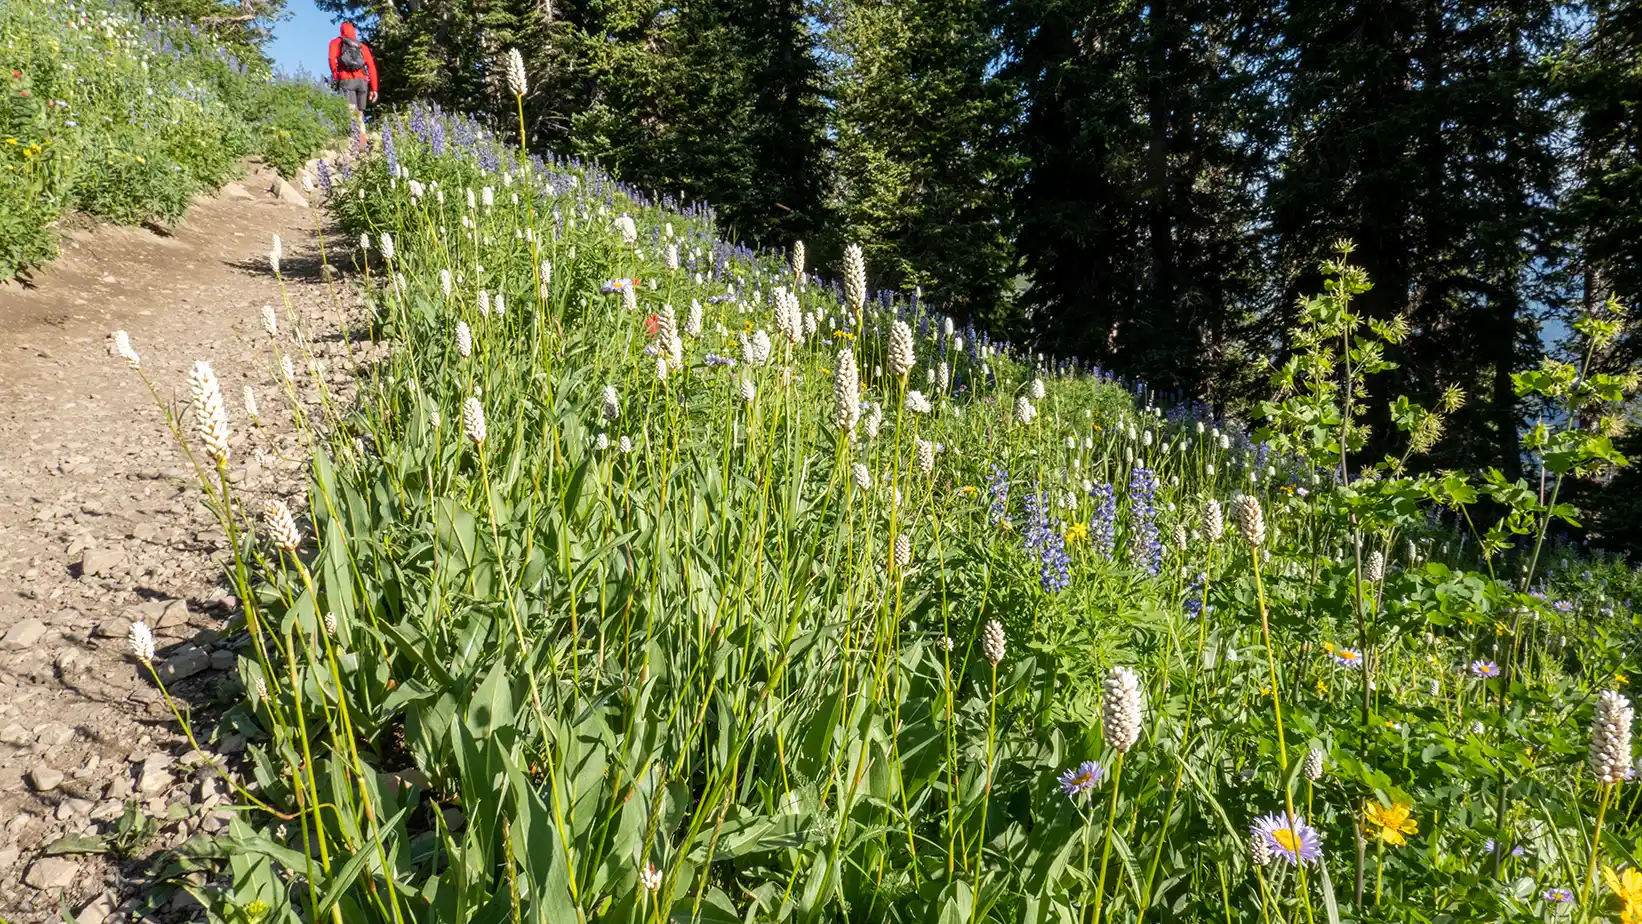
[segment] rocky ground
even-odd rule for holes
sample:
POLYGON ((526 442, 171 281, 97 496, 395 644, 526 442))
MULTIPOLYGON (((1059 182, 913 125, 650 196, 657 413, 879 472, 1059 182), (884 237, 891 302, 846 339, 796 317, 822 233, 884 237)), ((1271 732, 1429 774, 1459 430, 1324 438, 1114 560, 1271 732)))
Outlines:
POLYGON ((353 246, 326 239, 335 273, 320 263, 319 215, 299 191, 254 165, 246 178, 193 205, 184 224, 167 237, 147 230, 102 227, 67 233, 61 258, 27 285, 0 283, 0 551, 0 918, 13 922, 56 921, 63 912, 80 924, 198 919, 204 915, 185 890, 153 879, 154 855, 192 834, 217 830, 225 823, 225 792, 209 761, 231 765, 244 740, 213 731, 209 714, 237 685, 237 601, 222 578, 226 541, 143 378, 111 353, 110 332, 126 330, 160 399, 174 404, 188 428, 188 371, 197 358, 211 361, 223 386, 234 428, 231 473, 248 507, 272 495, 300 502, 305 455, 263 317, 264 305, 278 313, 281 351, 296 358, 296 393, 310 415, 320 418, 321 382, 335 404, 346 403, 349 376, 373 346, 339 333, 362 327, 363 307, 342 277, 353 272, 353 246), (183 707, 196 710, 200 751, 192 749, 152 680, 129 653, 128 629, 139 618, 154 628, 161 651, 156 663, 183 707), (90 844, 62 839, 99 835, 121 850, 49 855, 51 845, 90 844), (274 233, 283 239, 284 295, 267 259, 274 233), (121 819, 150 819, 158 829, 144 844, 121 819), (253 427, 244 404, 243 387, 254 388, 262 425, 253 427))

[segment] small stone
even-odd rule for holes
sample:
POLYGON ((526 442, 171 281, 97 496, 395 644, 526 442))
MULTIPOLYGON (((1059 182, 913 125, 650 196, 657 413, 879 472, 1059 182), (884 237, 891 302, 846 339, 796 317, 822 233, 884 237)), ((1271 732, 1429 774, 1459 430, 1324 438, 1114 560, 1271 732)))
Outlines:
POLYGON ((49 792, 61 785, 65 777, 62 772, 50 767, 37 767, 29 772, 28 777, 31 788, 38 792, 49 792))
POLYGON ((16 746, 26 746, 34 742, 34 733, 18 723, 11 723, 0 730, 0 743, 16 746))
POLYGON ((110 575, 123 562, 123 554, 117 549, 94 548, 83 551, 81 559, 81 576, 103 576, 110 575))
POLYGON ((65 889, 72 884, 78 872, 78 865, 70 860, 57 857, 50 857, 37 860, 31 865, 24 878, 24 882, 36 889, 43 890, 65 889))
POLYGON ((133 782, 128 776, 121 774, 112 779, 104 791, 105 798, 116 801, 125 799, 133 793, 133 782))
POLYGON ((159 793, 170 787, 172 778, 168 770, 172 759, 164 753, 155 753, 147 757, 142 763, 136 791, 148 795, 159 793))
POLYGON ((168 684, 199 674, 211 666, 211 656, 202 649, 190 647, 178 652, 158 665, 158 672, 162 680, 168 684))
POLYGON ((0 648, 17 649, 32 647, 42 638, 46 631, 46 627, 40 620, 31 617, 15 624, 0 639, 0 648))
POLYGON ((211 653, 211 670, 225 671, 233 669, 238 661, 234 652, 227 650, 216 650, 211 653))
POLYGON ((98 803, 89 813, 90 819, 94 821, 105 821, 119 818, 123 813, 123 803, 116 799, 108 799, 98 803))
POLYGON ((170 627, 186 623, 189 616, 189 611, 185 600, 178 599, 165 601, 164 607, 156 619, 156 626, 170 627))
POLYGON ((56 819, 60 821, 69 821, 77 817, 88 815, 94 806, 92 802, 82 799, 68 797, 59 802, 55 812, 56 819))
POLYGON ((99 623, 96 632, 97 637, 107 639, 128 639, 132 621, 124 617, 116 616, 99 623))
POLYGON ((73 740, 75 733, 71 727, 61 722, 48 722, 36 728, 34 734, 35 743, 48 747, 60 747, 69 743, 73 740))
POLYGON ((303 193, 287 181, 280 179, 270 191, 274 193, 280 201, 287 204, 300 206, 305 208, 310 205, 303 193))
POLYGON ((105 891, 89 902, 80 909, 75 919, 75 924, 103 924, 114 912, 114 903, 112 895, 105 891))

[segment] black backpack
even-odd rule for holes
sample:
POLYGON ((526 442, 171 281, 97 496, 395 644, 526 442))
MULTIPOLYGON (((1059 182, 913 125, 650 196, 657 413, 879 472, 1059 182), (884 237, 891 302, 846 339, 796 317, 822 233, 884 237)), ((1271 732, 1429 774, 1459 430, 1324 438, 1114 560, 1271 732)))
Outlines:
POLYGON ((362 49, 362 43, 356 40, 343 37, 338 56, 339 71, 356 72, 365 70, 366 65, 362 49))

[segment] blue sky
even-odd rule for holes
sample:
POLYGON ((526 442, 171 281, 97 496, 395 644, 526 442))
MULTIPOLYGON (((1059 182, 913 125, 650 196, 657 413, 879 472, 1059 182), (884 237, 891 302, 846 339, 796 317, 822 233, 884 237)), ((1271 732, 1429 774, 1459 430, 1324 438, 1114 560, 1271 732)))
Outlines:
POLYGON ((275 24, 273 38, 266 49, 278 71, 294 74, 304 69, 311 75, 322 76, 328 72, 327 53, 329 39, 337 34, 338 28, 329 14, 319 11, 311 0, 288 0, 287 11, 291 15, 275 24))

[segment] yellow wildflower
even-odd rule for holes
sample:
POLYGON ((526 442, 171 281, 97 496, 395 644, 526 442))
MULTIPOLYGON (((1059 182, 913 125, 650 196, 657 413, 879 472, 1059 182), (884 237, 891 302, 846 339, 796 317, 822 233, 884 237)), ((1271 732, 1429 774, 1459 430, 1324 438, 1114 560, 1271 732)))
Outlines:
POLYGON ((1323 680, 1319 679, 1316 683, 1316 691, 1319 695, 1327 693, 1328 687, 1327 685, 1323 680))
POLYGON ((1405 835, 1418 834, 1418 822, 1411 816, 1412 807, 1410 803, 1398 802, 1387 808, 1375 800, 1365 804, 1364 815, 1368 824, 1378 829, 1374 834, 1383 842, 1396 846, 1407 844, 1405 835))
POLYGON ((1089 531, 1087 525, 1082 523, 1073 523, 1066 532, 1064 538, 1067 543, 1074 543, 1087 540, 1089 536, 1089 531))
POLYGON ((1642 924, 1642 872, 1634 868, 1617 871, 1610 867, 1603 867, 1603 878, 1608 887, 1622 902, 1620 924, 1642 924))
POLYGON ((979 488, 974 485, 965 485, 960 490, 960 494, 969 497, 977 496, 979 493, 979 488))
POLYGON ((1623 673, 1614 673, 1614 682, 1617 684, 1624 684, 1628 682, 1628 676, 1623 673))

